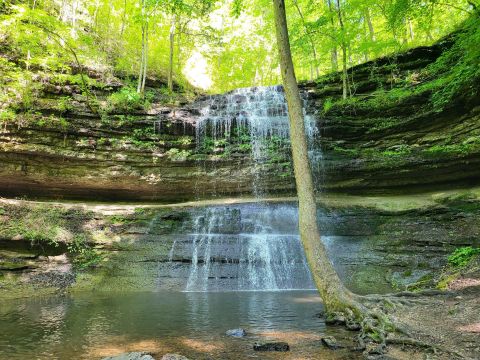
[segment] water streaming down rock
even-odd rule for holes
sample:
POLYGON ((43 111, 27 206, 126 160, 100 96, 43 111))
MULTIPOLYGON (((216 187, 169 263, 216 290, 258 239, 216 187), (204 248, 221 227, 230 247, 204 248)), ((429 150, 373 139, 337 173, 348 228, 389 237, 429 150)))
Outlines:
POLYGON ((190 250, 192 262, 186 287, 186 291, 256 290, 312 289, 312 282, 306 261, 298 238, 297 211, 296 207, 288 205, 269 205, 253 204, 238 206, 222 206, 197 209, 193 214, 194 232, 190 234, 190 250))
MULTIPOLYGON (((256 207, 254 212, 239 209, 217 208, 209 208, 194 215, 191 255, 192 263, 186 289, 190 291, 235 290, 271 290, 312 288, 312 282, 298 236, 296 207, 274 207, 264 204, 256 207), (237 229, 232 232, 232 224, 238 223, 237 229)), ((272 149, 272 143, 289 143, 289 124, 287 107, 282 86, 238 89, 227 94, 210 97, 196 126, 196 136, 197 146, 201 146, 207 139, 212 139, 214 144, 223 141, 227 141, 237 134, 248 134, 254 166, 253 173, 252 194, 260 200, 267 189, 263 186, 262 167, 271 163, 272 157, 277 156, 272 149)), ((321 159, 321 152, 313 150, 316 137, 320 134, 313 118, 305 114, 306 132, 310 149, 310 157, 314 164, 318 164, 321 159)), ((286 154, 289 160, 290 150, 283 150, 286 154)))
MULTIPOLYGON (((270 87, 258 87, 237 89, 223 95, 216 95, 209 98, 196 125, 196 140, 197 146, 201 146, 207 138, 211 138, 215 142, 225 141, 240 133, 248 134, 251 147, 252 157, 256 165, 254 169, 254 182, 252 189, 255 195, 260 196, 257 192, 261 181, 261 165, 273 160, 273 156, 270 145, 279 140, 289 144, 289 123, 287 106, 282 86, 272 86, 270 87)), ((305 126, 310 152, 310 156, 315 168, 321 158, 321 150, 313 145, 320 135, 314 118, 305 112, 305 126)), ((306 101, 306 93, 301 96, 306 101)), ((289 149, 286 155, 290 155, 289 149)))

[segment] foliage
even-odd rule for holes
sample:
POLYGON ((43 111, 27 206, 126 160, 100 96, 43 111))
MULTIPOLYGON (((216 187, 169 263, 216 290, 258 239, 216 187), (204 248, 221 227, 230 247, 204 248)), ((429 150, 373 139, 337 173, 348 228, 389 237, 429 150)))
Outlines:
POLYGON ((451 103, 455 96, 468 97, 478 96, 478 84, 480 80, 480 67, 478 66, 480 57, 480 50, 478 45, 480 42, 480 17, 474 16, 466 21, 458 32, 454 34, 455 40, 454 46, 443 54, 428 70, 431 77, 438 77, 443 79, 440 86, 435 89, 432 96, 432 101, 435 107, 440 110, 451 103))
POLYGON ((448 263, 452 266, 458 268, 463 267, 470 263, 474 258, 480 254, 480 248, 476 248, 469 246, 467 247, 461 247, 456 249, 448 258, 448 263))
POLYGON ((148 92, 143 95, 137 92, 135 88, 129 87, 124 87, 120 90, 112 94, 108 97, 107 102, 105 109, 108 113, 125 113, 134 112, 135 110, 148 109, 152 100, 154 95, 152 93, 148 92))
MULTIPOLYGON (((14 105, 24 109, 32 105, 37 90, 29 87, 40 82, 33 81, 25 86, 14 85, 29 82, 32 74, 39 72, 58 73, 48 79, 52 84, 77 85, 88 93, 90 87, 103 87, 102 81, 92 79, 80 70, 87 68, 107 78, 115 71, 136 80, 142 60, 142 29, 148 24, 147 74, 149 78, 165 79, 172 58, 174 75, 179 90, 188 87, 188 81, 200 86, 210 86, 210 90, 223 91, 238 87, 275 84, 280 81, 273 26, 273 13, 268 0, 231 0, 224 2, 212 0, 144 0, 144 8, 138 5, 138 0, 79 0, 75 2, 46 0, 41 2, 20 0, 3 2, 0 14, 0 38, 1 52, 9 55, 0 58, 0 70, 8 75, 14 71, 25 74, 24 78, 8 80, 9 84, 19 90, 25 89, 25 102, 14 105), (170 30, 174 31, 174 47, 170 46, 170 30)), ((319 73, 328 73, 340 67, 340 47, 348 46, 347 67, 382 56, 420 45, 430 44, 454 29, 456 25, 474 12, 469 2, 401 0, 349 0, 340 2, 343 27, 339 24, 336 0, 295 0, 287 4, 288 23, 290 27, 292 50, 298 79, 313 79, 319 73)), ((453 93, 463 88, 455 84, 456 80, 478 75, 474 60, 478 58, 476 26, 473 20, 460 46, 465 55, 445 56, 444 66, 454 64, 458 59, 461 64, 450 77, 453 83, 447 82, 447 86, 434 97, 439 106, 453 93)), ((116 104, 145 105, 128 94, 119 94, 111 100, 116 104)), ((177 101, 175 93, 162 92, 159 96, 172 104, 177 101)), ((13 101, 15 91, 9 91, 6 100, 0 92, 0 100, 13 101)), ((6 85, 7 76, 0 80, 0 88, 6 85)), ((442 69, 431 68, 432 74, 442 69)))
POLYGON ((70 209, 62 208, 50 205, 5 205, 0 205, 0 214, 9 214, 4 219, 0 219, 0 237, 8 239, 10 238, 19 237, 34 244, 48 244, 56 246, 65 245, 69 256, 71 257, 75 266, 82 268, 93 266, 102 260, 102 256, 100 252, 94 248, 93 239, 92 227, 84 226, 93 218, 93 214, 82 210, 70 209))
POLYGON ((166 154, 170 160, 175 161, 186 161, 189 156, 191 155, 191 151, 189 150, 183 150, 176 148, 172 148, 166 152, 166 154))
POLYGON ((73 240, 67 244, 67 248, 69 253, 73 258, 73 263, 77 268, 83 269, 97 265, 103 258, 101 253, 95 249, 94 249, 92 245, 88 243, 88 238, 83 234, 79 234, 74 236, 73 240))

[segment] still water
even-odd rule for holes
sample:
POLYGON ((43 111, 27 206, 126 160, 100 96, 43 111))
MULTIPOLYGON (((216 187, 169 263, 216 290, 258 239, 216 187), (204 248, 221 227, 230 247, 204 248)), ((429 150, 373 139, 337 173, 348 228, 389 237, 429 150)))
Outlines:
POLYGON ((316 316, 323 308, 315 291, 279 291, 275 292, 239 292, 193 293, 171 292, 123 294, 91 294, 30 300, 24 300, 2 303, 0 309, 0 359, 97 359, 127 351, 149 351, 159 358, 167 352, 181 353, 194 359, 245 359, 249 358, 270 359, 353 359, 352 353, 328 351, 322 348, 319 341, 322 334, 336 332, 336 336, 348 338, 340 329, 326 330, 323 320, 316 316), (288 341, 292 350, 285 354, 256 353, 251 349, 254 342, 267 340, 288 341), (229 338, 224 335, 225 331, 237 327, 244 327, 248 333, 247 338, 237 339, 229 338))

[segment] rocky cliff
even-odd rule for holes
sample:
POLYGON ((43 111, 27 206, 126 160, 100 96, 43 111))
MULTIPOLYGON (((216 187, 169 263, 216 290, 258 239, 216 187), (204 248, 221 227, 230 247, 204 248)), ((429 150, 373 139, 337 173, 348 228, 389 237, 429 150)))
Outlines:
MULTIPOLYGON (((208 97, 199 97, 196 101, 174 106, 161 105, 161 97, 156 83, 149 84, 155 95, 148 110, 108 106, 109 97, 121 88, 120 82, 94 83, 90 90, 98 107, 92 107, 79 87, 67 81, 61 82, 42 77, 40 94, 35 100, 34 111, 18 112, 13 122, 6 122, 0 131, 0 197, 53 198, 175 202, 189 199, 250 193, 255 175, 250 147, 238 140, 231 143, 199 144, 195 126, 202 109, 212 100, 208 97)), ((470 92, 459 94, 447 104, 439 107, 432 98, 439 85, 425 74, 443 53, 453 46, 454 40, 448 38, 433 46, 419 48, 349 69, 351 97, 341 100, 341 82, 339 74, 325 76, 314 82, 300 84, 306 100, 307 112, 313 115, 322 135, 315 145, 323 150, 322 187, 334 192, 383 192, 421 190, 445 186, 478 184, 480 177, 480 101, 478 86, 470 92)), ((271 194, 294 192, 294 185, 291 167, 288 163, 288 146, 277 150, 280 160, 269 162, 262 167, 264 188, 271 194)))

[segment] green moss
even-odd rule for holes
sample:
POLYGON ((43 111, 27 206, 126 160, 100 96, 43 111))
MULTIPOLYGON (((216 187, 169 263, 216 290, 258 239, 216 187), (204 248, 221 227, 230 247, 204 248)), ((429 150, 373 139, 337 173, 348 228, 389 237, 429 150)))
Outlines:
POLYGON ((473 153, 480 152, 480 137, 474 137, 466 140, 461 143, 457 144, 449 144, 435 145, 428 148, 424 150, 424 153, 432 156, 450 154, 456 154, 467 155, 473 153))
POLYGON ((360 154, 360 150, 357 148, 345 148, 338 146, 334 146, 333 151, 337 153, 354 157, 358 157, 360 154))
POLYGON ((449 265, 455 268, 459 268, 464 267, 467 265, 480 254, 480 248, 476 248, 469 246, 467 247, 462 247, 458 248, 448 257, 448 261, 449 265))

